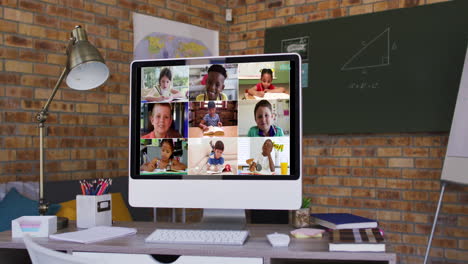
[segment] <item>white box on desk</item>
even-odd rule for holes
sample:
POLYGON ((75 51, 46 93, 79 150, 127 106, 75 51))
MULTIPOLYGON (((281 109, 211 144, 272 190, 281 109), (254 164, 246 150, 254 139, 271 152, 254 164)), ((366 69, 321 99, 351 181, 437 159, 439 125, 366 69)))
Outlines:
POLYGON ((88 228, 96 226, 112 226, 111 194, 106 194, 104 195, 77 195, 76 199, 77 215, 77 228, 88 228))
POLYGON ((57 216, 23 216, 16 219, 12 220, 12 238, 19 238, 24 236, 25 233, 33 237, 47 237, 51 234, 57 233, 57 216))

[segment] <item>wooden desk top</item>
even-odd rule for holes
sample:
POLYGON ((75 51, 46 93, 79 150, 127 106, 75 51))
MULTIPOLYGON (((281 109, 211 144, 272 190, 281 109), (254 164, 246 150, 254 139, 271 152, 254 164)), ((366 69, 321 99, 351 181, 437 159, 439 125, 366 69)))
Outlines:
MULTIPOLYGON (((224 126, 222 127, 225 133, 224 136, 214 136, 217 137, 237 137, 238 135, 238 126, 224 126)), ((203 131, 201 128, 197 127, 189 127, 189 137, 202 137, 209 138, 213 136, 205 136, 203 135, 203 131)))
MULTIPOLYGON (((90 244, 82 244, 55 240, 51 240, 47 238, 33 238, 36 242, 46 247, 56 250, 73 251, 118 253, 141 254, 158 254, 181 255, 206 256, 245 257, 252 257, 263 258, 265 263, 269 263, 272 258, 283 259, 317 259, 382 261, 386 261, 390 264, 396 264, 396 254, 392 252, 328 252, 328 237, 321 238, 297 239, 291 237, 291 241, 289 247, 281 248, 273 248, 267 240, 266 235, 274 232, 290 234, 288 233, 295 228, 289 225, 248 225, 247 228, 251 234, 243 246, 206 245, 172 244, 150 244, 144 242, 145 238, 157 228, 193 228, 193 226, 186 224, 178 224, 143 222, 117 222, 113 226, 135 227, 138 231, 136 235, 129 236, 90 244)), ((25 248, 21 238, 11 238, 11 231, 0 232, 0 248, 15 248, 13 249, 25 248)), ((69 228, 59 231, 63 232, 76 231, 75 222, 71 220, 69 228)))

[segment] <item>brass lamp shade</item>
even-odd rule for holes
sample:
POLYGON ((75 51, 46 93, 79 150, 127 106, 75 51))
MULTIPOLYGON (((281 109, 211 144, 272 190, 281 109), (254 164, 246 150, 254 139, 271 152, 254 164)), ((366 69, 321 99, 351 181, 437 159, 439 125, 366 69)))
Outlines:
POLYGON ((105 64, 104 60, 97 49, 93 45, 89 43, 85 30, 78 25, 72 32, 72 36, 75 40, 75 41, 68 51, 68 58, 67 67, 69 72, 66 78, 66 83, 70 88, 78 90, 86 90, 96 88, 105 82, 109 76, 109 70, 105 64))

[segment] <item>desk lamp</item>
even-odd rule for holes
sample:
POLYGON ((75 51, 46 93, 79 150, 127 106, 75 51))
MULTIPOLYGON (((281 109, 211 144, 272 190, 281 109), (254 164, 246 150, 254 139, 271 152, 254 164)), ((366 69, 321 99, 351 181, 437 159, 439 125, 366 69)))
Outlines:
POLYGON ((38 209, 41 216, 45 215, 48 209, 49 205, 45 202, 43 194, 44 168, 44 124, 48 116, 48 109, 61 83, 66 75, 66 84, 71 88, 77 90, 87 90, 95 88, 103 84, 109 78, 109 70, 105 64, 104 60, 97 49, 88 41, 86 31, 81 26, 77 26, 72 30, 66 51, 67 55, 67 63, 60 76, 51 94, 43 108, 37 113, 36 118, 39 127, 40 139, 40 171, 39 194, 39 204, 38 209))

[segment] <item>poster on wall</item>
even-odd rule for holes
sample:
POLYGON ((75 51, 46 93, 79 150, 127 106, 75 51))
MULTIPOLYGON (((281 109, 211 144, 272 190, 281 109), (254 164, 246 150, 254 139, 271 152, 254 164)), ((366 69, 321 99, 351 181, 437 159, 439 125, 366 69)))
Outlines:
POLYGON ((285 39, 281 41, 281 48, 282 52, 287 53, 298 53, 301 57, 302 61, 306 61, 308 60, 309 44, 309 38, 308 36, 305 36, 296 38, 289 39, 285 39))
POLYGON ((158 59, 171 58, 194 57, 215 56, 219 55, 219 35, 218 31, 203 28, 183 23, 137 13, 133 13, 134 41, 134 60, 147 59, 158 59))

